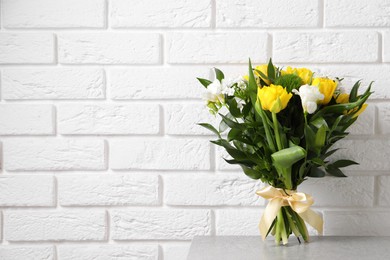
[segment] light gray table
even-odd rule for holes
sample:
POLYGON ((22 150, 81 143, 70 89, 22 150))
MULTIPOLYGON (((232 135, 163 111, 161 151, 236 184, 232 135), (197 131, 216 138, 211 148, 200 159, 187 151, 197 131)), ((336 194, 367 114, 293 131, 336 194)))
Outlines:
POLYGON ((202 237, 195 237, 192 242, 187 260, 277 260, 286 259, 290 260, 321 259, 332 260, 341 259, 345 260, 368 259, 390 259, 390 237, 311 237, 311 242, 299 244, 295 237, 290 237, 288 246, 276 246, 273 240, 269 239, 263 242, 260 237, 254 236, 204 236, 202 237))

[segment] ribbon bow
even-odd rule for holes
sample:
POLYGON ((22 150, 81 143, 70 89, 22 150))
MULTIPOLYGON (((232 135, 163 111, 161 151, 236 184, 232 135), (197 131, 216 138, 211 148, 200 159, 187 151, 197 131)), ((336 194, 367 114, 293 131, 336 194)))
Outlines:
POLYGON ((305 221, 314 228, 321 234, 323 230, 323 222, 322 217, 309 208, 314 202, 312 196, 301 192, 291 191, 286 192, 282 189, 269 186, 256 192, 256 194, 270 201, 269 202, 265 209, 264 213, 260 221, 259 227, 262 238, 265 239, 268 231, 277 215, 279 210, 284 206, 289 206, 305 221))

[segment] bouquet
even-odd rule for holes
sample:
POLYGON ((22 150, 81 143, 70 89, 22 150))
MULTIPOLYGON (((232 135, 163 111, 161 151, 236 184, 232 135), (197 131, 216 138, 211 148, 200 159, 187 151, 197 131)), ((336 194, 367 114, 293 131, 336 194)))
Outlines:
POLYGON ((274 66, 271 59, 269 63, 252 68, 250 59, 248 75, 232 80, 226 78, 221 70, 214 68, 216 77, 214 81, 198 78, 199 82, 207 89, 204 98, 211 113, 220 117, 220 123, 218 128, 206 123, 199 124, 218 136, 212 143, 223 147, 232 158, 224 160, 230 164, 238 164, 246 175, 254 179, 258 179, 270 185, 255 193, 270 201, 269 202, 260 221, 259 227, 263 240, 271 233, 275 238, 277 244, 287 244, 291 233, 308 243, 309 237, 305 222, 314 227, 321 234, 323 225, 322 217, 309 208, 314 201, 310 195, 297 191, 298 186, 309 177, 323 177, 327 174, 339 177, 345 177, 341 168, 357 163, 348 159, 331 162, 328 158, 339 149, 332 149, 333 144, 348 135, 347 128, 352 125, 367 106, 366 101, 370 95, 371 83, 362 95, 358 93, 360 81, 356 82, 349 93, 345 93, 340 85, 342 79, 336 78, 318 77, 307 68, 281 68, 274 66))

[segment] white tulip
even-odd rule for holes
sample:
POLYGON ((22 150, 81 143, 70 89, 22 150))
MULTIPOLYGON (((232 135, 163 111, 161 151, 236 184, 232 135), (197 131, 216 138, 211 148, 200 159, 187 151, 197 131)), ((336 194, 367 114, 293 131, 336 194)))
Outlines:
POLYGON ((320 92, 318 86, 304 85, 299 88, 299 91, 295 90, 297 89, 292 90, 293 93, 300 96, 302 105, 304 111, 310 114, 314 113, 317 109, 317 102, 322 100, 324 99, 324 95, 320 92))

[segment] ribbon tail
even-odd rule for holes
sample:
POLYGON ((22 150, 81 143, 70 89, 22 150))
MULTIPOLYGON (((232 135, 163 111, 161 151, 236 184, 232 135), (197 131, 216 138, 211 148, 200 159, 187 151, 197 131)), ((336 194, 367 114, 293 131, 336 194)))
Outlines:
POLYGON ((267 206, 266 207, 262 217, 260 221, 259 226, 260 232, 263 240, 265 240, 267 234, 272 224, 278 213, 278 212, 282 206, 283 200, 279 198, 275 198, 275 199, 270 200, 267 206))
POLYGON ((321 234, 323 233, 323 220, 321 216, 317 213, 310 209, 307 209, 305 212, 299 213, 299 216, 306 222, 311 226, 314 228, 321 234))

